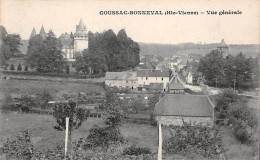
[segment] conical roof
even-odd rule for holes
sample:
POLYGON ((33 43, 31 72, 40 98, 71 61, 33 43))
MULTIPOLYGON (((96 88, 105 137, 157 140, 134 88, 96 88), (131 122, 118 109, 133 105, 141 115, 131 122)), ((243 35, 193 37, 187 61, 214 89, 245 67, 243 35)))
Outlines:
POLYGON ((227 47, 227 45, 224 40, 223 38, 221 41, 220 47, 227 47))
POLYGON ((36 31, 34 27, 31 33, 30 38, 30 39, 34 37, 35 35, 36 37, 36 31))
POLYGON ((43 40, 47 37, 46 33, 44 29, 43 24, 40 31, 40 36, 41 36, 43 40))
POLYGON ((84 29, 84 24, 82 19, 80 19, 79 26, 81 29, 84 29))

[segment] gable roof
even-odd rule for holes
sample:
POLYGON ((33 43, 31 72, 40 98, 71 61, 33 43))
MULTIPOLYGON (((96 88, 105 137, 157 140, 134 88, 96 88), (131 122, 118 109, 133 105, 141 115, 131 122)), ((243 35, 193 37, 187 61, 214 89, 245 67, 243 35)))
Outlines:
POLYGON ((139 65, 140 69, 155 69, 155 66, 150 62, 144 62, 144 64, 141 64, 139 65))
POLYGON ((155 105, 155 109, 154 113, 158 115, 173 116, 180 116, 199 117, 212 117, 214 108, 207 97, 208 96, 202 95, 187 95, 171 94, 167 94, 155 105))
POLYGON ((137 73, 137 77, 169 77, 169 71, 159 70, 150 70, 142 69, 144 70, 139 70, 137 73))
POLYGON ((137 80, 136 74, 138 73, 135 72, 106 72, 105 79, 106 80, 137 80))
POLYGON ((179 80, 175 75, 171 80, 169 84, 169 88, 170 90, 177 89, 184 89, 184 87, 182 83, 181 84, 179 80))

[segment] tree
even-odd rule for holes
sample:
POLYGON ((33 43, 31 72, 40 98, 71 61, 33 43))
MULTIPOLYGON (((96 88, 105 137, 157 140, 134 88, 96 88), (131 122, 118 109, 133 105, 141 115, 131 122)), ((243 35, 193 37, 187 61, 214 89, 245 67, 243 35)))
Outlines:
POLYGON ((199 63, 198 70, 200 72, 202 72, 205 77, 207 83, 211 86, 219 86, 224 85, 226 84, 224 71, 225 61, 222 54, 217 50, 214 50, 205 56, 206 57, 201 58, 199 63))
POLYGON ((70 69, 69 65, 66 65, 66 73, 69 74, 70 73, 70 69))
POLYGON ((56 38, 54 33, 50 30, 48 34, 47 33, 47 37, 44 41, 39 35, 37 35, 30 40, 28 50, 28 56, 26 60, 28 65, 32 68, 34 68, 39 72, 62 72, 62 71, 65 67, 66 63, 65 59, 63 57, 61 50, 61 42, 56 38))
POLYGON ((15 70, 14 64, 12 64, 11 63, 10 70, 14 71, 12 70, 15 70))
POLYGON ((24 67, 24 71, 28 71, 28 67, 27 65, 24 67))
POLYGON ((19 62, 17 69, 17 71, 21 71, 22 69, 22 67, 20 63, 19 62))
POLYGON ((70 100, 69 102, 60 103, 56 103, 53 108, 54 112, 53 115, 56 120, 57 124, 58 125, 53 128, 59 131, 62 131, 66 129, 66 117, 70 118, 69 119, 69 140, 72 145, 71 136, 72 138, 72 131, 79 128, 86 118, 85 117, 85 110, 81 108, 78 108, 76 102, 70 100))
POLYGON ((5 62, 10 59, 10 58, 15 56, 16 54, 20 54, 21 52, 19 50, 19 45, 21 45, 20 40, 20 36, 16 34, 8 34, 4 26, 0 26, 0 65, 2 66, 6 64, 5 62))

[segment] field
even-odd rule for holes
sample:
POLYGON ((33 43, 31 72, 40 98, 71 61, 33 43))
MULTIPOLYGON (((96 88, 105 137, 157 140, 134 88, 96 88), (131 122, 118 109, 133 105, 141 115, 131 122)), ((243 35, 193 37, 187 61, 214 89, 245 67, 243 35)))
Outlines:
MULTIPOLYGON (((52 127, 56 125, 55 119, 50 115, 28 114, 23 114, 12 112, 8 114, 6 113, 0 113, 0 146, 1 148, 5 141, 8 137, 17 135, 21 130, 29 130, 31 134, 34 146, 39 149, 40 148, 54 148, 58 144, 63 145, 64 137, 65 136, 64 131, 57 131, 52 127)), ((131 144, 135 144, 151 148, 155 153, 157 149, 157 128, 152 126, 147 125, 129 124, 123 124, 121 127, 121 131, 125 139, 127 139, 131 144)), ((82 125, 79 129, 73 132, 72 140, 77 140, 82 137, 87 137, 89 133, 89 129, 93 127, 96 124, 102 124, 102 118, 88 118, 82 125)))
POLYGON ((55 99, 58 99, 62 97, 62 94, 72 94, 77 95, 79 92, 90 93, 90 92, 95 93, 95 92, 100 93, 105 91, 102 85, 100 84, 78 83, 63 81, 42 81, 22 80, 0 80, 0 100, 2 100, 3 99, 5 95, 11 95, 13 96, 25 94, 28 95, 34 95, 41 92, 45 90, 51 94, 55 99))

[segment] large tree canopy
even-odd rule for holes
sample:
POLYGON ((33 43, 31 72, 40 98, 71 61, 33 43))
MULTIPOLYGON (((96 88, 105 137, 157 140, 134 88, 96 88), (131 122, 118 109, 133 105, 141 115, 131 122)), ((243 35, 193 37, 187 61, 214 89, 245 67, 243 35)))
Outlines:
POLYGON ((54 33, 50 30, 48 34, 47 32, 47 38, 43 40, 40 36, 41 35, 37 35, 30 40, 29 43, 28 52, 28 56, 26 60, 28 65, 32 68, 35 68, 37 71, 42 72, 60 72, 64 69, 66 62, 64 58, 63 57, 61 50, 61 45, 60 41, 56 38, 54 33))
POLYGON ((4 26, 0 26, 0 65, 4 65, 6 60, 10 59, 11 57, 15 57, 16 55, 21 53, 19 49, 19 45, 21 45, 20 40, 21 40, 19 35, 17 34, 8 34, 4 26))
POLYGON ((216 50, 214 50, 208 54, 200 60, 199 64, 198 71, 203 73, 204 76, 208 85, 212 86, 216 86, 229 87, 237 89, 243 89, 254 88, 258 87, 258 57, 254 59, 252 58, 247 58, 241 53, 236 56, 231 56, 230 54, 227 58, 223 58, 223 56, 216 50))
POLYGON ((140 50, 138 43, 134 42, 131 38, 128 37, 124 29, 120 30, 117 35, 113 32, 114 31, 110 29, 102 33, 98 33, 92 34, 94 33, 89 32, 88 37, 89 35, 89 48, 81 53, 80 56, 76 57, 76 62, 74 66, 77 70, 85 72, 89 69, 84 66, 90 66, 94 73, 101 73, 107 71, 121 71, 136 67, 140 62, 139 58, 139 54, 140 50), (84 61, 78 61, 82 59, 84 61))

